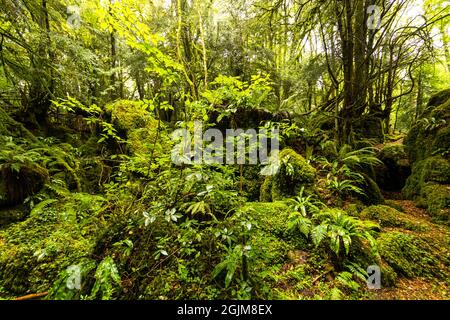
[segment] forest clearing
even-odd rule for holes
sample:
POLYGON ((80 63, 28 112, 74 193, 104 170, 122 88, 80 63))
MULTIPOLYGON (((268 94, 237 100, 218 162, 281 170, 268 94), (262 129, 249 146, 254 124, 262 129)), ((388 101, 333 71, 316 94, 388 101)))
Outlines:
POLYGON ((98 0, 0 0, 0 300, 450 300, 450 4, 442 0, 98 0))

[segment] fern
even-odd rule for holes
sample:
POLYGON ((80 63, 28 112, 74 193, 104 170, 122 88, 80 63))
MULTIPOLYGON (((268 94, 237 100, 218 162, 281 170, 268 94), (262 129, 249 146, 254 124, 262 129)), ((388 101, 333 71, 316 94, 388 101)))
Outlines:
POLYGON ((346 287, 354 291, 357 291, 360 287, 360 286, 353 278, 353 274, 349 272, 345 271, 340 273, 339 273, 336 278, 337 283, 338 282, 345 287, 346 287))
POLYGON ((345 180, 339 181, 338 178, 334 177, 333 179, 328 181, 328 183, 327 188, 334 194, 340 196, 338 197, 343 197, 350 194, 359 194, 364 195, 364 191, 359 187, 355 185, 353 181, 349 180, 345 180))
POLYGON ((297 212, 293 212, 289 217, 288 226, 288 230, 293 231, 298 231, 302 233, 305 237, 309 236, 312 229, 312 223, 310 219, 304 216, 303 216, 297 212))
POLYGON ((319 211, 322 206, 323 208, 324 204, 323 203, 316 199, 314 195, 305 195, 305 190, 304 186, 302 186, 298 196, 293 199, 290 199, 291 205, 295 211, 297 211, 301 213, 301 215, 305 217, 319 211))
POLYGON ((58 201, 59 200, 53 199, 47 199, 49 200, 45 200, 39 203, 32 208, 31 215, 33 215, 40 214, 44 208, 58 201))
POLYGON ((366 240, 373 250, 376 248, 376 242, 371 233, 371 231, 377 229, 378 225, 370 222, 362 221, 353 217, 349 216, 341 210, 337 209, 326 209, 313 217, 321 223, 312 229, 311 234, 314 243, 317 247, 326 239, 330 248, 337 256, 341 255, 342 250, 344 250, 346 256, 349 254, 351 245, 356 239, 366 240))

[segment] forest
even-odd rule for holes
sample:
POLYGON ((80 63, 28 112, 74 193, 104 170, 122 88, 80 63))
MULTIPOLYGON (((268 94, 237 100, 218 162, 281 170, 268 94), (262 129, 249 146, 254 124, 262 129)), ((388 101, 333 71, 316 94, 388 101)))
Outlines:
POLYGON ((439 0, 0 0, 0 300, 450 300, 450 2, 439 0))

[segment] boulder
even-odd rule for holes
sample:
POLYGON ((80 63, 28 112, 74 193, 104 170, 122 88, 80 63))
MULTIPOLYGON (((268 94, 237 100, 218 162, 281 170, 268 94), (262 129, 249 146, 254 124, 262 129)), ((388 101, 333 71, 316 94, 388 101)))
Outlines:
POLYGON ((295 196, 299 193, 301 187, 311 187, 315 180, 316 170, 300 155, 290 148, 286 148, 281 151, 279 155, 280 165, 278 172, 273 176, 268 176, 261 187, 260 198, 264 201, 274 201, 295 196))

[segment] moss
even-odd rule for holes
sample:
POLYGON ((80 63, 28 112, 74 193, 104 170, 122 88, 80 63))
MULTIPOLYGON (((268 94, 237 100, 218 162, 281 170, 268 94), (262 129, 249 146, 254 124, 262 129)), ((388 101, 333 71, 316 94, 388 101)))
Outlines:
POLYGON ((383 259, 399 274, 408 277, 414 277, 416 276, 444 278, 448 276, 448 258, 442 255, 441 249, 434 243, 430 243, 429 239, 423 239, 416 236, 399 232, 390 232, 381 234, 377 241, 380 254, 383 259))
MULTIPOLYGON (((245 195, 248 201, 256 201, 260 199, 260 193, 261 187, 265 180, 264 177, 260 175, 261 167, 254 165, 243 166, 242 187, 245 195)), ((238 184, 240 185, 236 188, 239 189, 241 182, 239 178, 238 184)))
POLYGON ((445 120, 450 118, 450 95, 447 100, 444 102, 438 105, 434 108, 432 109, 431 113, 431 117, 435 118, 436 119, 443 119, 445 120))
POLYGON ((428 105, 428 107, 433 106, 437 106, 441 105, 450 99, 450 88, 441 91, 433 95, 430 99, 428 105))
POLYGON ((156 132, 147 128, 139 128, 141 129, 132 130, 128 135, 128 140, 129 147, 131 152, 137 154, 149 154, 151 149, 150 144, 154 142, 156 136, 156 132))
POLYGON ((106 106, 106 111, 111 114, 111 120, 115 127, 120 130, 125 131, 146 127, 154 119, 146 109, 143 103, 138 101, 120 100, 106 106))
POLYGON ((366 174, 362 174, 364 178, 364 184, 359 185, 359 187, 363 190, 364 194, 362 195, 357 195, 364 204, 369 205, 383 204, 384 202, 385 201, 380 189, 376 182, 366 174))
POLYGON ((392 200, 386 200, 385 203, 385 205, 395 209, 396 210, 400 212, 404 212, 404 208, 399 204, 396 201, 392 200))
POLYGON ((253 237, 250 244, 255 251, 254 254, 258 257, 257 261, 259 269, 262 271, 269 265, 279 264, 284 262, 288 253, 292 248, 288 243, 278 238, 271 235, 264 234, 253 237))
POLYGON ((273 201, 280 200, 287 197, 291 197, 297 195, 302 186, 310 187, 315 180, 316 170, 301 156, 291 149, 287 148, 281 151, 279 155, 280 161, 280 166, 279 170, 272 180, 271 196, 273 201))
POLYGON ((267 177, 266 177, 262 185, 261 184, 260 195, 260 201, 263 202, 271 202, 272 200, 271 190, 272 188, 272 178, 273 177, 269 176, 267 177))
POLYGON ((426 148, 423 146, 419 147, 419 144, 426 140, 426 135, 424 138, 424 133, 425 133, 421 124, 419 123, 412 126, 404 140, 405 152, 407 153, 409 160, 413 163, 424 158, 426 153, 426 148))
POLYGON ((347 205, 344 209, 350 216, 359 217, 361 211, 365 209, 366 207, 366 206, 360 203, 351 203, 347 205))
POLYGON ((439 126, 433 129, 426 125, 423 121, 419 121, 412 127, 404 141, 406 151, 411 162, 416 162, 437 154, 444 154, 449 152, 450 148, 450 129, 448 125, 450 122, 450 99, 448 99, 448 93, 441 93, 441 97, 436 96, 430 100, 429 106, 425 111, 421 117, 423 119, 429 119, 433 118, 436 123, 444 121, 444 125, 439 126))
POLYGON ((427 229, 426 226, 417 222, 404 213, 400 212, 395 209, 388 206, 383 205, 373 206, 364 209, 360 214, 360 219, 368 219, 376 221, 383 227, 395 227, 402 228, 408 230, 413 230, 422 231, 427 229))
POLYGON ((27 197, 35 194, 41 190, 46 182, 49 180, 49 173, 47 169, 33 163, 28 163, 26 164, 20 164, 18 169, 10 164, 5 164, 2 166, 0 182, 0 207, 5 206, 13 206, 21 204, 27 197))
POLYGON ((0 110, 0 135, 8 135, 9 131, 7 127, 8 121, 9 116, 7 114, 1 107, 0 110))
POLYGON ((51 199, 40 203, 34 207, 29 218, 22 222, 17 223, 0 232, 0 239, 4 239, 0 243, 0 278, 5 289, 14 294, 25 294, 29 292, 40 292, 47 291, 52 284, 57 278, 59 273, 71 265, 76 264, 83 258, 92 254, 95 244, 95 232, 101 225, 96 218, 100 211, 103 202, 101 198, 84 194, 73 194, 75 196, 58 201, 51 199))
POLYGON ((0 135, 6 136, 19 137, 27 140, 31 142, 37 142, 37 138, 28 130, 24 126, 24 125, 16 121, 5 111, 0 106, 0 135))
POLYGON ((261 202, 250 202, 241 208, 241 211, 246 214, 251 215, 258 224, 258 228, 266 233, 267 233, 276 237, 287 238, 287 224, 289 216, 291 212, 290 207, 286 203, 281 201, 276 202, 263 203, 261 202))
POLYGON ((412 172, 411 176, 407 179, 405 186, 402 190, 402 193, 405 198, 410 199, 414 199, 419 196, 421 192, 421 188, 423 184, 422 178, 422 174, 424 166, 424 161, 420 161, 416 163, 415 163, 412 168, 412 172))
POLYGON ((398 276, 394 269, 388 264, 384 262, 381 262, 379 266, 380 266, 381 276, 381 286, 384 287, 391 287, 395 285, 397 281, 398 276))
POLYGON ((435 136, 433 142, 432 141, 433 150, 432 150, 434 154, 448 154, 450 151, 450 126, 448 125, 437 131, 435 136))
POLYGON ((23 206, 20 206, 12 208, 6 209, 0 211, 0 228, 1 228, 8 225, 12 223, 15 223, 24 220, 28 215, 28 213, 23 206))
POLYGON ((450 186, 446 185, 428 184, 422 190, 422 198, 426 207, 427 211, 437 220, 443 221, 450 222, 450 186))
POLYGON ((447 160, 440 156, 436 156, 434 157, 430 157, 425 160, 424 166, 422 174, 422 180, 424 183, 431 182, 435 182, 444 184, 446 183, 450 183, 450 161, 447 160))
POLYGON ((450 183, 450 162, 444 158, 440 156, 434 156, 418 162, 414 164, 411 176, 407 180, 406 184, 402 191, 405 197, 409 199, 415 199, 422 194, 422 189, 426 183, 435 183, 446 184, 450 183))
MULTIPOLYGON (((53 285, 48 294, 45 298, 47 300, 80 300, 82 296, 87 297, 90 293, 90 286, 85 283, 81 284, 81 290, 74 288, 68 288, 67 284, 71 277, 73 276, 70 269, 65 269, 59 273, 58 278, 53 285)), ((96 260, 86 258, 82 258, 77 262, 76 266, 79 271, 79 276, 82 281, 90 281, 87 279, 91 279, 95 277, 94 273, 97 265, 96 260)))
POLYGON ((381 161, 391 161, 395 163, 402 161, 407 158, 407 154, 406 153, 403 145, 388 145, 381 149, 379 157, 381 161))

